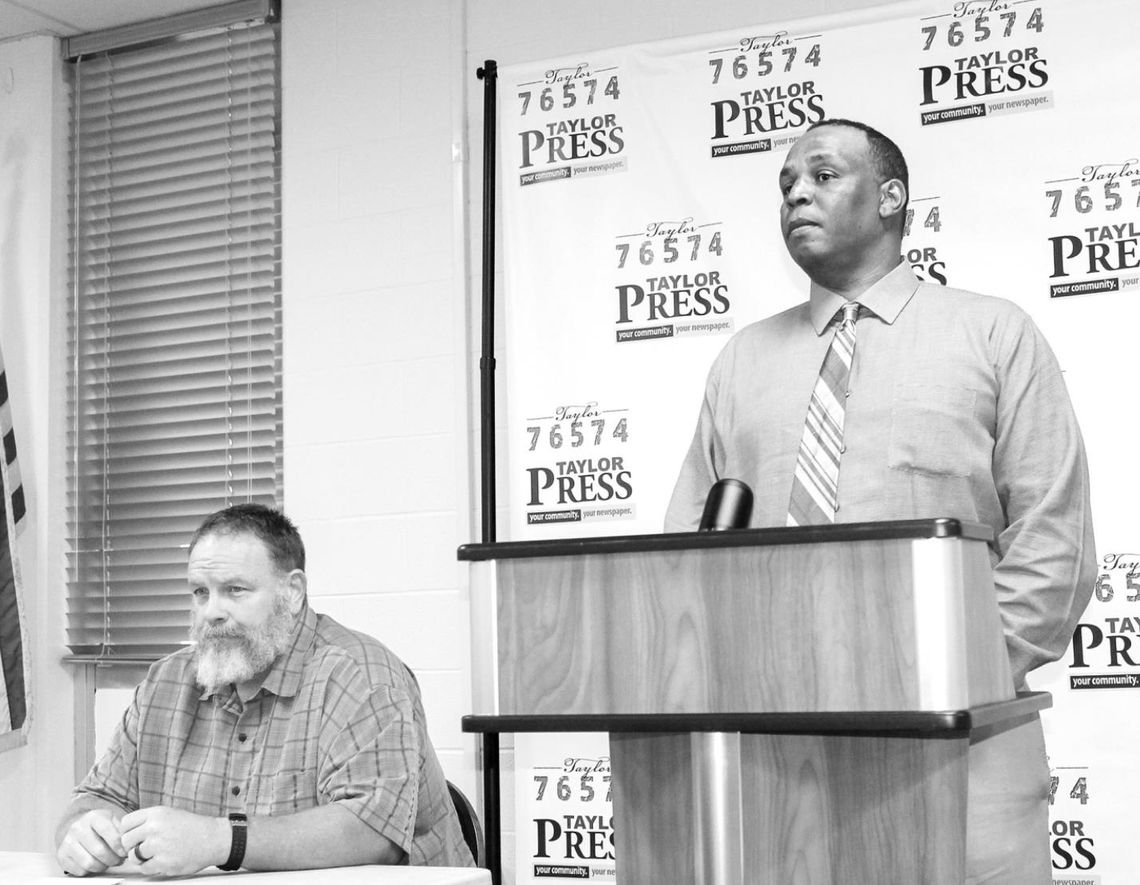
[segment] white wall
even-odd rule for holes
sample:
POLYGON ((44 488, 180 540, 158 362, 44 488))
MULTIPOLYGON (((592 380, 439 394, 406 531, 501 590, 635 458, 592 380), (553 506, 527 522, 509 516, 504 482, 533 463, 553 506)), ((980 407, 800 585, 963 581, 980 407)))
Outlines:
POLYGON ((283 138, 285 504, 308 544, 311 597, 316 608, 383 640, 414 669, 423 690, 431 734, 448 776, 475 795, 474 742, 460 733, 460 718, 470 707, 468 602, 465 573, 456 562, 456 547, 470 539, 467 438, 465 263, 460 218, 462 204, 462 4, 445 0, 291 0, 283 9, 283 138))
POLYGON ((30 695, 28 744, 0 754, 0 849, 49 848, 50 824, 61 810, 73 781, 72 672, 63 664, 65 611, 59 530, 63 486, 59 467, 63 464, 62 361, 56 360, 51 345, 61 334, 62 293, 63 241, 56 236, 63 207, 63 148, 66 138, 58 45, 49 37, 0 42, 0 341, 4 349, 18 450, 29 515, 17 542, 27 634, 25 647, 30 695))

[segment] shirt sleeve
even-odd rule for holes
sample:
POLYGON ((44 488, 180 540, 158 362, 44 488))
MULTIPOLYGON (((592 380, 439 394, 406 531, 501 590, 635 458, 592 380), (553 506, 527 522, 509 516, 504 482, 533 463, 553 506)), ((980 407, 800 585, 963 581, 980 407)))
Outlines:
POLYGON ((113 734, 107 750, 75 789, 72 802, 84 795, 91 795, 112 803, 129 813, 139 808, 138 782, 136 765, 141 685, 136 687, 132 701, 125 711, 113 734))
POLYGON ((416 825, 422 745, 411 698, 396 687, 387 685, 370 688, 358 670, 330 681, 323 714, 325 723, 318 777, 318 791, 325 802, 335 802, 411 856, 416 825))
POLYGON ((710 369, 694 435, 680 470, 666 513, 664 531, 669 532, 694 531, 698 529, 709 489, 720 478, 719 469, 724 463, 724 446, 716 425, 714 413, 723 358, 723 352, 710 369))
POLYGON ((995 367, 999 380, 993 471, 994 484, 1006 515, 1006 527, 996 539, 998 558, 994 578, 1015 685, 1023 689, 1027 672, 1062 656, 1092 592, 1096 566, 1087 463, 1082 438, 1057 360, 1038 329, 1021 310, 1005 331, 996 335, 995 367))

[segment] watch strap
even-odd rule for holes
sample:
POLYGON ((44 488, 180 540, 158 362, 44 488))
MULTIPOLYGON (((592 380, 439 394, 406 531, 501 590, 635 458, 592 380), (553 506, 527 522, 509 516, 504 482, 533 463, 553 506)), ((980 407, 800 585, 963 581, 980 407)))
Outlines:
POLYGON ((225 863, 218 867, 224 871, 234 871, 241 868, 246 849, 248 818, 244 813, 229 813, 228 818, 230 823, 232 839, 230 853, 225 863))

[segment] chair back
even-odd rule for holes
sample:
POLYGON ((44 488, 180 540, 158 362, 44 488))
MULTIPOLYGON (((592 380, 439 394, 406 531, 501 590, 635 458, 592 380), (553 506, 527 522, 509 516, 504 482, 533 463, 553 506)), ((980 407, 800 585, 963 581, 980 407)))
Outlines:
POLYGON ((464 839, 477 866, 484 867, 486 861, 484 835, 478 817, 472 804, 463 792, 452 782, 448 781, 447 785, 461 828, 464 839))

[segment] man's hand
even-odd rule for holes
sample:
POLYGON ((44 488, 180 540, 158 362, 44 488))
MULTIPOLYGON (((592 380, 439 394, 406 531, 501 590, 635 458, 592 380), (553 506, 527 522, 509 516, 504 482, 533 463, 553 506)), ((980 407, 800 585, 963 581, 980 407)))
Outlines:
POLYGON ((136 857, 141 857, 141 871, 151 875, 190 875, 206 867, 224 863, 228 859, 231 843, 230 824, 226 818, 204 816, 165 806, 152 806, 125 815, 120 822, 123 852, 137 852, 136 857))
POLYGON ((72 822, 57 849, 57 860, 65 873, 80 876, 100 873, 125 861, 128 849, 122 845, 119 823, 124 814, 121 810, 100 808, 83 813, 72 822))

